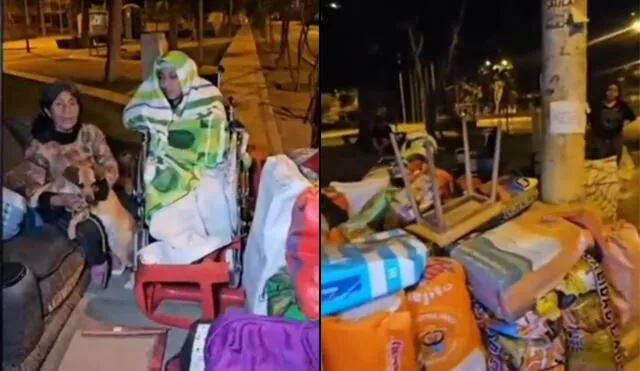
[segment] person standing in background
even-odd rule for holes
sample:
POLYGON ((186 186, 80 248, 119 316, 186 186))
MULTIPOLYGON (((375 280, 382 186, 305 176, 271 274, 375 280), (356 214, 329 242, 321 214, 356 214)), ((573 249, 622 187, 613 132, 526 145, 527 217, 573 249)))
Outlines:
POLYGON ((591 111, 589 114, 589 127, 586 138, 588 159, 599 159, 616 156, 619 164, 621 158, 623 146, 623 130, 625 126, 636 119, 636 115, 622 98, 622 90, 619 82, 612 82, 607 87, 602 101, 591 106, 591 111))

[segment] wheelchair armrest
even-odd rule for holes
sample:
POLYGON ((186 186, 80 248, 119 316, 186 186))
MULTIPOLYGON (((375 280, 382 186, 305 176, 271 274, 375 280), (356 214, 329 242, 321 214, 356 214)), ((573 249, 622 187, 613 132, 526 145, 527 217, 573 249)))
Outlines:
POLYGON ((228 123, 229 129, 230 130, 233 132, 239 132, 246 131, 246 129, 245 125, 241 122, 239 120, 235 119, 236 120, 233 120, 228 123))

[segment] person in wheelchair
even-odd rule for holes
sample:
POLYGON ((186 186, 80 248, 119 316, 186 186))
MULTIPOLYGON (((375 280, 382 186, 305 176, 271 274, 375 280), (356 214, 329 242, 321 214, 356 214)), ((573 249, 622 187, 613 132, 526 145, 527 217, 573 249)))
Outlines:
POLYGON ((170 51, 155 62, 153 72, 141 85, 123 112, 123 122, 126 127, 146 134, 148 149, 144 166, 144 218, 149 227, 149 233, 156 241, 140 249, 140 261, 145 264, 190 264, 227 245, 231 242, 238 224, 236 202, 237 192, 231 163, 229 126, 221 93, 212 83, 200 77, 196 63, 181 51, 170 51))
MULTIPOLYGON (((57 81, 43 89, 40 100, 40 113, 32 124, 31 134, 32 138, 25 151, 25 191, 27 199, 31 205, 37 205, 37 210, 45 223, 50 223, 66 231, 74 215, 69 210, 79 211, 89 208, 88 200, 80 195, 51 192, 47 187, 57 174, 61 174, 67 169, 89 162, 104 169, 104 178, 98 179, 93 188, 95 193, 92 198, 98 201, 105 199, 119 176, 117 163, 107 143, 104 133, 94 125, 81 122, 82 105, 79 92, 71 82, 57 81)), ((105 288, 108 276, 107 251, 107 243, 105 231, 99 219, 92 214, 76 225, 76 235, 91 271, 91 281, 105 288)))

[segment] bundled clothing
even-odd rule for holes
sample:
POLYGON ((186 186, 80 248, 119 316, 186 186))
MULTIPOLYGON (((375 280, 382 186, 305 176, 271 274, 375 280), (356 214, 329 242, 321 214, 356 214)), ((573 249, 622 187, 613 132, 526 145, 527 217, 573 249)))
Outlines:
POLYGON ((212 83, 198 76, 197 65, 184 52, 172 51, 156 61, 153 72, 141 85, 123 112, 124 127, 148 134, 148 152, 144 170, 146 216, 151 235, 159 241, 148 246, 141 253, 142 260, 147 264, 159 263, 168 264, 188 264, 203 257, 230 242, 237 226, 236 188, 232 165, 229 161, 230 135, 221 93, 212 83), (166 68, 175 69, 182 91, 181 97, 171 102, 161 90, 159 75, 166 68))

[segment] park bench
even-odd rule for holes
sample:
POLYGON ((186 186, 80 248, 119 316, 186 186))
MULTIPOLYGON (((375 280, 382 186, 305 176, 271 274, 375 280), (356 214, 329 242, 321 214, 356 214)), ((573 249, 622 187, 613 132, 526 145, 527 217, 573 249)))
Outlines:
POLYGON ((90 40, 89 53, 90 56, 94 55, 96 56, 100 56, 100 49, 104 47, 104 52, 106 55, 107 51, 107 39, 106 35, 94 35, 96 36, 91 36, 90 40))

